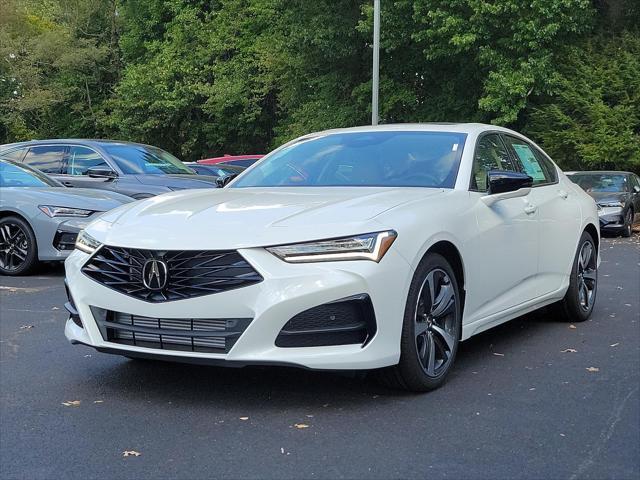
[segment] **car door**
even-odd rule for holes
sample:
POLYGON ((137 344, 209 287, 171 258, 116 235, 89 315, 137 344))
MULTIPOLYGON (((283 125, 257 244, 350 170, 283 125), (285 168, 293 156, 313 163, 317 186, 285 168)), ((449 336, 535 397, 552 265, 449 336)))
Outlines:
POLYGON ((103 178, 95 178, 88 176, 88 169, 92 167, 101 166, 109 166, 108 162, 97 152, 91 148, 79 145, 73 145, 69 147, 63 170, 64 174, 59 179, 64 185, 85 188, 112 189, 113 179, 103 178))
POLYGON ((538 242, 538 265, 537 288, 538 294, 542 295, 553 292, 566 286, 575 254, 577 244, 581 231, 581 209, 572 189, 560 182, 556 166, 542 151, 526 140, 510 135, 503 136, 521 170, 533 178, 533 185, 530 196, 532 204, 537 207, 537 221, 539 225, 538 242))
POLYGON ((473 292, 469 292, 465 307, 466 322, 472 323, 476 321, 491 322, 491 317, 500 317, 499 313, 513 308, 536 297, 535 280, 537 274, 538 252, 537 243, 538 235, 536 218, 538 213, 532 207, 528 196, 501 200, 489 206, 481 198, 488 195, 487 172, 491 170, 519 171, 499 134, 494 132, 482 135, 476 143, 469 193, 477 224, 478 231, 467 247, 470 252, 465 260, 468 279, 467 285, 473 285, 473 292))
POLYGON ((630 174, 630 183, 632 198, 632 203, 634 210, 634 223, 640 223, 640 178, 635 174, 630 174))
POLYGON ((63 161, 67 147, 62 145, 37 145, 29 148, 22 162, 47 174, 55 179, 59 179, 63 170, 63 161))

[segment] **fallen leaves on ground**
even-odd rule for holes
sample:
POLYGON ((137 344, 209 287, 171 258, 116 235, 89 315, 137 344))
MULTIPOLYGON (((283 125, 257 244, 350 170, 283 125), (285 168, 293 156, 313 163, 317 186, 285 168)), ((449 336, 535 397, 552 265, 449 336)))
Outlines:
POLYGON ((249 417, 239 417, 240 420, 245 421, 249 420, 249 417))
POLYGON ((589 372, 599 372, 599 368, 595 367, 589 367, 585 369, 589 372))
POLYGON ((34 328, 34 325, 24 325, 20 327, 21 330, 30 329, 34 328))
POLYGON ((561 353, 577 353, 577 350, 572 348, 567 348, 563 350, 561 350, 561 353))
POLYGON ((304 429, 309 428, 309 425, 302 423, 298 423, 294 424, 294 427, 298 429, 304 429))
POLYGON ((122 452, 122 456, 125 457, 133 456, 137 457, 141 455, 141 453, 137 451, 133 450, 126 450, 122 452))
POLYGON ((104 403, 104 400, 94 400, 93 403, 95 404, 104 403))
POLYGON ((578 328, 574 325, 572 324, 567 328, 572 329, 576 329, 578 328))
POLYGON ((611 344, 610 347, 615 347, 619 345, 619 341, 618 343, 611 344))
POLYGON ((82 401, 78 400, 72 400, 63 402, 62 401, 62 405, 69 407, 75 407, 80 405, 82 401))
POLYGON ((504 354, 503 353, 493 352, 493 355, 498 356, 502 356, 503 358, 504 354))

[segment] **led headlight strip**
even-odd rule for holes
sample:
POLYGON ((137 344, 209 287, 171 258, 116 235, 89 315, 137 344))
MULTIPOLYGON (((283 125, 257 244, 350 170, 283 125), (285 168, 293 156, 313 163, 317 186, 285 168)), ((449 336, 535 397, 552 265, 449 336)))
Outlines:
POLYGON ((382 259, 397 237, 397 232, 391 230, 387 231, 370 233, 348 237, 344 237, 311 242, 268 247, 268 251, 284 261, 291 263, 300 263, 333 261, 366 260, 378 262, 382 259))

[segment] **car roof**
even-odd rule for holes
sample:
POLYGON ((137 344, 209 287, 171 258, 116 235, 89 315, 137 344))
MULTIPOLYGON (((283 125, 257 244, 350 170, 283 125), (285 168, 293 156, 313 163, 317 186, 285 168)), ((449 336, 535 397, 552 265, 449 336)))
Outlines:
POLYGON ((633 174, 635 173, 626 171, 606 170, 597 171, 599 170, 593 170, 591 171, 571 171, 565 172, 564 171, 565 175, 581 174, 585 174, 589 175, 594 174, 625 174, 630 175, 628 174, 633 174))
POLYGON ((312 133, 300 138, 312 137, 322 135, 341 133, 369 132, 386 131, 410 131, 445 132, 464 133, 468 134, 479 133, 485 131, 499 131, 518 135, 522 135, 517 132, 500 126, 480 123, 430 122, 423 123, 411 123, 371 125, 345 128, 333 129, 312 133))
POLYGON ((95 146, 108 145, 132 145, 146 147, 153 147, 153 146, 145 144, 133 142, 116 140, 102 139, 79 139, 53 139, 33 140, 0 145, 0 151, 4 151, 15 148, 40 145, 65 144, 95 146))

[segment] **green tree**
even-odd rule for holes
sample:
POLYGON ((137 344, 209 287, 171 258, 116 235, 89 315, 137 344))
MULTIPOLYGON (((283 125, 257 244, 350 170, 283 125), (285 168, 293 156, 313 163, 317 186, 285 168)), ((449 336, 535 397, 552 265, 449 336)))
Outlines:
POLYGON ((540 98, 528 116, 527 132, 540 141, 545 150, 566 169, 600 169, 605 168, 631 170, 640 173, 640 36, 628 33, 609 37, 601 35, 590 39, 582 45, 568 48, 561 57, 560 73, 553 88, 554 94, 540 98))
POLYGON ((107 0, 65 0, 42 2, 3 0, 0 26, 0 142, 47 137, 76 136, 95 136, 99 124, 100 104, 110 93, 110 88, 117 76, 117 41, 114 22, 115 2, 107 0))

